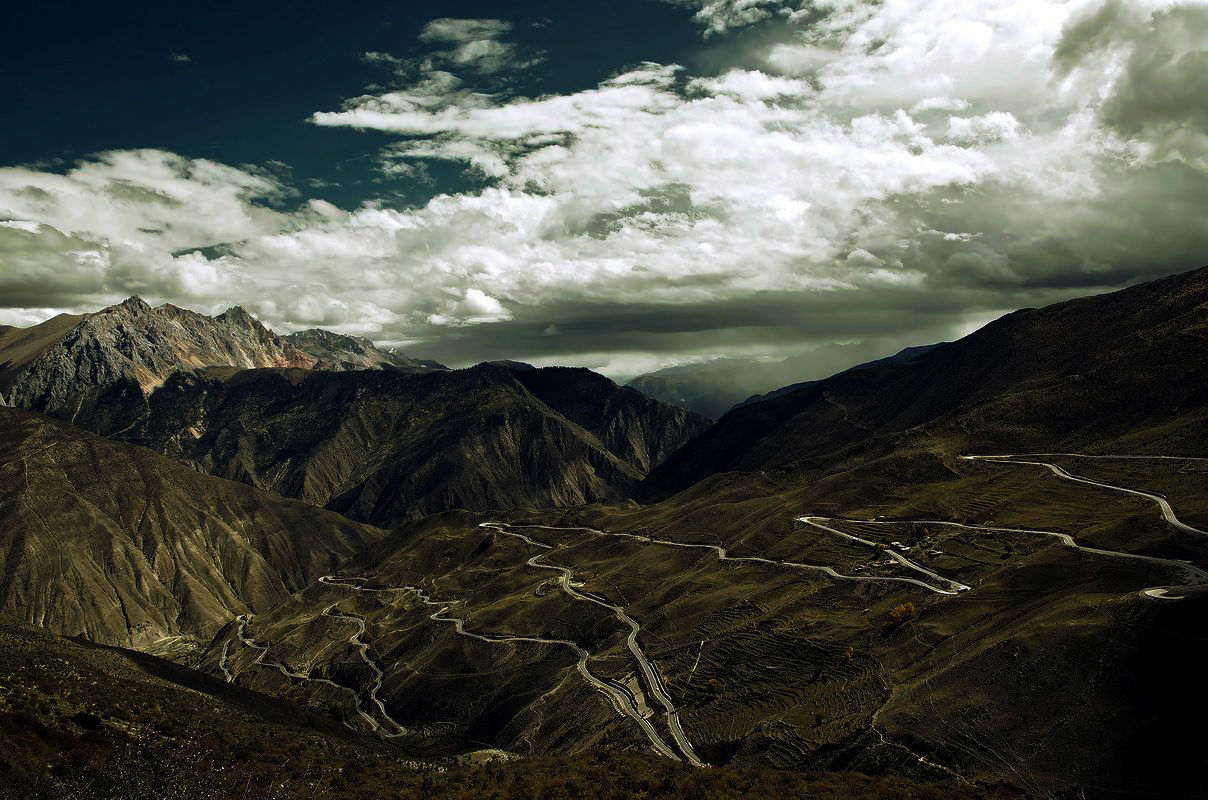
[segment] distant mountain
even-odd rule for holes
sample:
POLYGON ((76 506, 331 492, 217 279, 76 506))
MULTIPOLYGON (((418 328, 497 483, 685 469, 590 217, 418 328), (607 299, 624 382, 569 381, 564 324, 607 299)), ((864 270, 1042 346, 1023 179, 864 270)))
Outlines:
POLYGON ((331 372, 295 369, 217 370, 174 374, 147 398, 143 412, 119 419, 100 409, 79 414, 76 424, 146 446, 192 464, 200 470, 324 506, 364 521, 385 525, 409 516, 457 508, 480 510, 560 506, 622 498, 647 471, 708 426, 704 417, 654 401, 585 369, 514 369, 484 365, 472 369, 411 375, 383 371, 331 372))
POLYGON ((11 408, 0 408, 0 612, 66 635, 82 634, 95 641, 152 649, 163 647, 166 637, 183 636, 207 640, 235 614, 269 609, 334 567, 338 561, 379 538, 382 532, 332 513, 237 483, 203 475, 173 460, 141 448, 110 441, 41 415, 11 408))
POLYGON ((819 470, 835 464, 858 446, 866 459, 901 448, 910 436, 948 442, 950 448, 986 452, 1021 452, 1069 449, 1084 445, 1108 446, 1113 439, 1130 438, 1124 452, 1199 452, 1207 446, 1208 362, 1204 357, 1208 314, 1208 271, 1207 267, 1110 293, 1012 313, 955 342, 942 345, 908 361, 846 372, 788 393, 734 409, 648 476, 638 490, 640 497, 666 496, 719 472, 768 470, 806 461, 819 470))
MULTIPOLYGON (((841 374, 858 370, 895 364, 903 364, 912 361, 945 343, 911 347, 906 348, 893 355, 853 366, 836 374, 841 374)), ((761 395, 753 395, 735 406, 736 408, 791 393, 808 387, 820 382, 820 379, 792 384, 761 395)))
POLYGON ((429 371, 427 367, 399 353, 381 351, 364 340, 318 331, 306 331, 288 338, 276 335, 240 307, 234 307, 214 318, 168 304, 153 308, 140 298, 132 297, 120 304, 83 316, 62 315, 29 329, 10 328, 0 331, 0 391, 11 405, 44 412, 60 418, 71 419, 100 408, 114 420, 138 415, 143 399, 176 371, 215 367, 286 367, 308 369, 360 369, 385 366, 406 371, 429 371))
POLYGON ((284 337, 285 341, 318 360, 320 367, 331 369, 351 370, 360 369, 394 369, 413 372, 447 368, 437 362, 414 359, 393 348, 380 349, 366 338, 343 335, 317 328, 297 332, 284 337))
MULTIPOLYGON (((671 367, 636 377, 625 384, 650 397, 685 408, 715 419, 734 407, 768 393, 773 393, 790 384, 799 386, 804 382, 822 379, 861 362, 872 363, 868 359, 880 357, 874 342, 848 345, 834 345, 778 361, 768 362, 734 358, 715 359, 704 363, 671 367)), ((892 358, 897 358, 911 351, 927 348, 908 348, 892 358)))
POLYGON ((668 374, 663 371, 639 376, 627 382, 627 386, 652 398, 696 412, 714 420, 731 407, 744 393, 735 391, 726 385, 725 373, 720 370, 698 370, 687 367, 676 367, 677 372, 668 374))

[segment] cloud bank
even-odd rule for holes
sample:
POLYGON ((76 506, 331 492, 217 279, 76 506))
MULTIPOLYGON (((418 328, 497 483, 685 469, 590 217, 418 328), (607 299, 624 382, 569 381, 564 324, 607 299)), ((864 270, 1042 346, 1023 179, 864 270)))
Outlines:
POLYGON ((396 69, 396 84, 314 113, 312 125, 384 132, 396 139, 379 153, 383 169, 402 172, 433 160, 458 165, 477 177, 481 189, 438 196, 420 207, 365 206, 348 212, 317 200, 286 211, 290 189, 270 173, 144 150, 106 153, 58 175, 22 167, 0 170, 0 292, 10 308, 79 308, 136 291, 205 308, 239 301, 284 330, 322 324, 459 362, 506 356, 586 364, 625 373, 714 353, 785 354, 840 341, 884 341, 887 348, 945 338, 994 313, 1150 277, 1208 262, 1208 4, 1006 0, 793 3, 683 0, 714 36, 756 22, 783 26, 782 35, 742 52, 743 67, 699 76, 673 64, 635 64, 580 92, 540 96, 482 88, 479 78, 524 68, 526 57, 508 43, 510 24, 499 20, 432 20, 419 34, 433 52, 419 65, 376 52, 365 57, 396 69))

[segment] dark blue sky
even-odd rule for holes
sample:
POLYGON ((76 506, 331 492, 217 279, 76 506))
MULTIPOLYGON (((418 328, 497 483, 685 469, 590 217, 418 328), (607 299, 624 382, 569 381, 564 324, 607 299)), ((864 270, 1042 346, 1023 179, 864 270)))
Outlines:
MULTIPOLYGON (((398 137, 346 129, 321 129, 305 122, 311 112, 337 109, 343 100, 361 94, 370 84, 389 84, 391 71, 360 59, 365 51, 382 51, 406 58, 425 50, 415 35, 434 16, 504 18, 514 23, 513 41, 544 54, 544 61, 508 89, 523 96, 569 92, 592 86, 627 65, 648 61, 684 63, 706 73, 715 48, 704 47, 687 10, 652 0, 614 0, 605 5, 548 1, 502 2, 383 3, 347 0, 337 3, 216 2, 193 4, 135 2, 26 4, 6 12, 6 45, 0 53, 1 73, 12 78, 0 82, 0 105, 17 124, 0 125, 0 153, 5 164, 39 164, 46 168, 104 150, 150 147, 235 165, 282 162, 292 168, 292 182, 305 193, 350 208, 369 198, 383 197, 387 204, 422 201, 435 187, 389 180, 373 167, 376 149, 398 137), (316 190, 307 187, 312 180, 341 184, 316 190), (172 54, 188 55, 188 63, 172 61, 172 54)), ((437 163, 430 166, 440 191, 465 188, 461 168, 437 163)))

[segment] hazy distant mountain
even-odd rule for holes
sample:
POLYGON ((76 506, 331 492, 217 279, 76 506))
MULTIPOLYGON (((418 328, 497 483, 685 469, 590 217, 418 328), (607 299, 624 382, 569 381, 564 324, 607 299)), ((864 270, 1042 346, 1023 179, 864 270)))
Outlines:
POLYGON ((224 366, 241 368, 274 367, 358 369, 382 367, 423 372, 429 368, 399 353, 378 350, 368 341, 321 331, 306 331, 291 337, 278 336, 238 306, 212 317, 168 304, 153 308, 140 298, 134 296, 120 304, 83 316, 61 315, 29 329, 9 328, 0 331, 0 390, 13 406, 42 411, 69 420, 100 406, 113 419, 136 415, 143 399, 175 371, 224 366))
MULTIPOLYGON (((837 374, 875 367, 907 363, 940 346, 945 343, 904 348, 896 354, 853 366, 837 374)), ((820 380, 806 381, 785 386, 765 394, 754 395, 735 405, 738 407, 788 394, 818 383, 820 380)))
MULTIPOLYGON (((848 345, 830 345, 805 354, 773 362, 765 362, 735 358, 717 359, 703 363, 677 366, 638 376, 626 384, 653 398, 689 409, 715 419, 733 407, 762 395, 775 392, 788 385, 822 379, 857 364, 878 363, 881 355, 876 344, 861 343, 848 345)), ((890 358, 898 358, 912 351, 926 350, 922 348, 909 348, 890 358)))
POLYGON ((4 407, 0 417, 0 611, 66 635, 82 634, 95 641, 152 648, 164 637, 187 635, 207 640, 234 614, 271 608, 380 536, 382 532, 334 514, 241 484, 204 475, 146 449, 110 441, 39 414, 4 407))
POLYGON ((131 417, 116 418, 99 410, 79 415, 77 423, 182 459, 204 471, 271 490, 380 524, 411 515, 460 508, 483 510, 569 505, 623 497, 648 470, 708 426, 704 417, 652 400, 585 369, 514 369, 483 365, 472 369, 411 375, 384 371, 331 372, 308 370, 216 370, 175 374, 147 398, 145 408, 131 417))
POLYGON ((948 436, 986 453, 1069 448, 1131 434, 1139 445, 1170 452, 1195 452, 1204 445, 1204 406, 1208 399, 1208 362, 1204 358, 1204 331, 1208 318, 1208 267, 1110 293, 1012 313, 955 342, 941 345, 909 361, 846 372, 788 393, 736 408, 648 476, 640 490, 646 496, 680 491, 717 472, 763 470, 810 458, 838 459, 848 448, 873 442, 886 452, 901 445, 903 435, 948 436))

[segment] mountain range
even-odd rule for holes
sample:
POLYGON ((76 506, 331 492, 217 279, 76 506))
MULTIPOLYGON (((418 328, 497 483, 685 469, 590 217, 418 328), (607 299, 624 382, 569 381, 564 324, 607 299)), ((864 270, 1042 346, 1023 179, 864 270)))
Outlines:
POLYGON ((584 369, 535 369, 517 363, 454 371, 376 347, 366 340, 313 329, 280 338, 237 306, 213 318, 169 305, 153 308, 137 297, 85 317, 58 317, 33 328, 0 331, 0 386, 14 406, 42 412, 114 439, 147 446, 205 472, 334 509, 362 521, 378 524, 450 508, 485 509, 566 505, 622 497, 649 469, 707 426, 704 417, 656 402, 584 369))
POLYGON ((237 308, 213 317, 133 299, 97 313, 0 331, 0 431, 0 613, 8 701, 0 710, 0 773, 63 787, 72 765, 64 741, 96 763, 170 764, 196 730, 212 727, 214 763, 237 764, 241 753, 306 759, 311 797, 391 785, 437 796, 434 775, 479 783, 451 787, 449 797, 489 793, 526 770, 577 776, 610 758, 590 786, 630 791, 656 769, 665 788, 722 797, 793 791, 837 796, 992 797, 1195 796, 1208 790, 1194 710, 1204 701, 1202 618, 1208 598, 1208 267, 1118 291, 1010 314, 957 341, 914 349, 737 401, 714 422, 585 370, 499 362, 456 371, 324 331, 278 336, 237 308), (140 757, 112 736, 150 743, 140 757), (160 705, 130 700, 127 680, 160 705), (825 775, 830 787, 797 783, 804 774, 825 775), (473 759, 519 760, 476 771, 473 759), (251 745, 275 729, 282 746, 251 745))
POLYGON ((318 330, 303 331, 283 338, 275 334, 237 305, 214 317, 166 304, 153 308, 137 296, 120 304, 86 315, 60 315, 28 329, 0 327, 0 392, 11 404, 67 419, 116 402, 124 407, 149 395, 175 372, 210 367, 260 368, 265 367, 340 370, 384 368, 417 373, 434 368, 396 352, 380 350, 366 340, 318 330))

